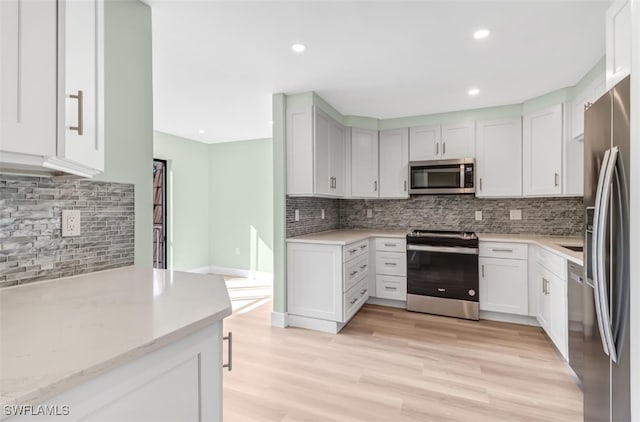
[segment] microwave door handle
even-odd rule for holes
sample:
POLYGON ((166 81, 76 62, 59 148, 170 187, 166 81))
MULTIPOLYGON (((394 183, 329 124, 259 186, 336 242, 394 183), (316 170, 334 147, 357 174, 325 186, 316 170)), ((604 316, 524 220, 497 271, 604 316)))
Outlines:
POLYGON ((460 181, 459 186, 460 188, 464 188, 465 186, 465 166, 466 165, 462 164, 460 166, 460 181))
POLYGON ((600 250, 599 233, 601 229, 602 196, 605 180, 605 174, 608 167, 610 156, 610 150, 606 150, 604 156, 599 174, 594 209, 592 243, 591 254, 592 276, 594 291, 594 302, 600 336, 605 354, 609 356, 608 344, 605 338, 604 321, 604 317, 602 309, 602 300, 599 286, 602 281, 600 278, 600 250))

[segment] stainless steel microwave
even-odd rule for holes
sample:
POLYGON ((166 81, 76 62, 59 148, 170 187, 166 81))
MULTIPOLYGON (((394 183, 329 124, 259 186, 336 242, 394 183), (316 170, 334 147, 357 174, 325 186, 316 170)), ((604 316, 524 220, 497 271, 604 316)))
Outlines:
POLYGON ((410 173, 409 175, 410 185, 409 194, 464 194, 475 193, 474 178, 475 159, 470 158, 463 159, 422 161, 414 161, 410 162, 410 173))

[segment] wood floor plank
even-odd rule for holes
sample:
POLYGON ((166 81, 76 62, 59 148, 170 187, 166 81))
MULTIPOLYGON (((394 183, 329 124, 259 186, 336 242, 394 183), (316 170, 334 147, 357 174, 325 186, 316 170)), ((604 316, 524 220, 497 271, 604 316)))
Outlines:
POLYGON ((409 312, 399 309, 366 305, 340 333, 335 335, 294 328, 283 329, 270 327, 271 302, 244 313, 236 313, 225 321, 225 330, 234 331, 234 370, 224 374, 224 420, 228 422, 243 421, 407 421, 557 421, 582 421, 582 395, 561 359, 540 328, 489 321, 469 321, 409 312))

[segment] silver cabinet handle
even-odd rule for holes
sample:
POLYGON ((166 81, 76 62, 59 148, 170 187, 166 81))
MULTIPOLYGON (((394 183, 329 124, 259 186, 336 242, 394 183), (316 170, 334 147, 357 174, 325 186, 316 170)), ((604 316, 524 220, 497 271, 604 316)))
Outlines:
POLYGON ((223 364, 223 368, 228 368, 228 372, 232 370, 232 332, 230 331, 227 336, 223 337, 223 340, 227 340, 228 342, 228 362, 227 364, 223 364))
POLYGON ((441 288, 436 289, 440 292, 444 292, 447 290, 443 288, 441 288))
POLYGON ((356 248, 354 249, 349 250, 349 254, 350 253, 352 254, 357 252, 359 250, 356 248))
POLYGON ((354 299, 350 301, 350 305, 353 305, 358 299, 359 298, 354 298, 354 299))
POLYGON ((397 246, 396 244, 392 243, 385 243, 384 246, 387 247, 393 247, 397 246))
POLYGON ((361 291, 361 295, 364 295, 368 290, 369 289, 364 289, 361 291))
POLYGON ((559 186, 559 175, 560 174, 556 173, 554 175, 554 186, 559 186))
POLYGON ((501 248, 492 248, 492 251, 497 252, 513 253, 513 249, 501 248))
POLYGON ((485 276, 485 268, 484 264, 482 264, 481 269, 481 274, 484 279, 485 276))
POLYGON ((482 178, 479 178, 479 189, 482 190, 482 186, 483 186, 482 182, 482 178))
POLYGON ((446 142, 443 142, 443 157, 446 153, 446 142))
POLYGON ((378 192, 377 191, 377 183, 379 182, 375 181, 374 182, 374 191, 378 192))
POLYGON ((337 188, 337 177, 334 177, 334 188, 337 188))
POLYGON ((361 244, 360 249, 364 249, 367 248, 367 245, 362 245, 361 244))
POLYGON ((397 266, 397 263, 391 262, 385 262, 384 265, 391 266, 397 266))
POLYGON ((69 97, 73 99, 78 99, 78 112, 77 119, 78 123, 77 126, 72 126, 68 129, 77 131, 78 135, 83 135, 83 91, 79 90, 76 95, 70 93, 69 97))
POLYGON ((439 153, 439 143, 436 141, 435 145, 436 149, 436 155, 440 154, 439 153))
POLYGON ((385 286, 385 290, 393 290, 393 291, 397 290, 397 287, 393 287, 385 286))
POLYGON ((365 269, 367 266, 367 264, 360 266, 360 269, 365 269))
POLYGON ((407 189, 407 182, 405 179, 404 184, 404 190, 406 193, 407 189))
POLYGON ((358 273, 358 270, 354 270, 356 271, 353 271, 348 275, 353 276, 358 273))

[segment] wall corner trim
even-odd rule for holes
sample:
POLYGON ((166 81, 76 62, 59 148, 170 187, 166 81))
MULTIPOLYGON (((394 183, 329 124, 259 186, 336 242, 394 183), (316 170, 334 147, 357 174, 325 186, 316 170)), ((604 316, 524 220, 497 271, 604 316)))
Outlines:
POLYGON ((271 327, 285 328, 289 326, 288 321, 288 315, 287 313, 279 312, 272 311, 271 316, 271 327))

